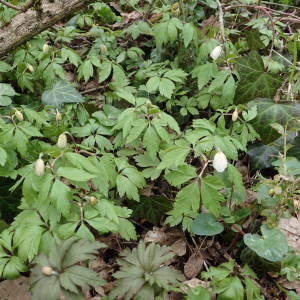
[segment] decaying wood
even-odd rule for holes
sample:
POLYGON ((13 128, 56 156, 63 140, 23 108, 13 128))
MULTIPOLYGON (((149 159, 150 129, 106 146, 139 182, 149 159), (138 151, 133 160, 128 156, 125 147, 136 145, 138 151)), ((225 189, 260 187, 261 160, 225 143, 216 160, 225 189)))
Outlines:
POLYGON ((4 56, 9 52, 30 39, 37 34, 52 26, 62 19, 69 16, 77 10, 85 7, 88 4, 94 1, 92 0, 56 0, 51 2, 47 0, 43 0, 39 9, 38 10, 31 8, 15 16, 9 24, 0 28, 0 58, 4 56))

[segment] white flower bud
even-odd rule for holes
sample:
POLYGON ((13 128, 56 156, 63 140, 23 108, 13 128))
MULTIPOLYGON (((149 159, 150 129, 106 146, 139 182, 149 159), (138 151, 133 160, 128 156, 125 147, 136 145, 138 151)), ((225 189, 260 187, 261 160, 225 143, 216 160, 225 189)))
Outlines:
POLYGON ((43 46, 42 50, 44 53, 48 52, 50 48, 48 44, 49 43, 45 43, 43 46))
POLYGON ((53 269, 53 268, 49 266, 46 266, 42 267, 42 272, 44 275, 48 275, 48 276, 56 273, 53 269))
POLYGON ((237 109, 236 108, 232 114, 232 121, 235 122, 238 118, 238 116, 239 114, 237 109))
POLYGON ((22 112, 18 110, 16 110, 14 116, 15 114, 15 116, 19 121, 23 121, 24 119, 22 112))
POLYGON ((45 172, 45 164, 42 158, 41 157, 37 159, 35 163, 34 170, 35 170, 35 174, 38 176, 43 176, 45 172))
POLYGON ((56 109, 55 118, 57 122, 62 120, 62 116, 60 112, 57 110, 56 109))
POLYGON ((220 151, 216 153, 213 160, 213 165, 214 169, 218 172, 224 172, 224 171, 227 167, 228 164, 227 159, 224 153, 220 151))
POLYGON ((60 134, 58 138, 57 145, 60 148, 65 148, 67 145, 67 137, 65 133, 61 133, 63 134, 60 134))
POLYGON ((27 68, 32 74, 34 72, 34 68, 31 64, 27 63, 27 68))
POLYGON ((222 52, 222 46, 219 45, 217 46, 211 51, 210 56, 213 60, 215 60, 219 58, 221 56, 222 52))

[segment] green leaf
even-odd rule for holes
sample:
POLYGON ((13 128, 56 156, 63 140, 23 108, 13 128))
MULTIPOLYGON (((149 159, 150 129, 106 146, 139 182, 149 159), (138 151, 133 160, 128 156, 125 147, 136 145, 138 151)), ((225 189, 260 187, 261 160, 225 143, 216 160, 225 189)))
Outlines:
POLYGON ((215 63, 207 63, 196 67, 192 72, 192 77, 198 79, 198 89, 200 90, 216 75, 218 71, 217 66, 215 63))
POLYGON ((83 170, 77 168, 67 167, 59 167, 57 171, 57 175, 60 176, 67 178, 67 179, 81 182, 82 181, 87 181, 91 179, 96 177, 96 175, 92 174, 89 173, 83 170))
POLYGON ((183 164, 186 158, 190 151, 190 147, 182 147, 174 146, 170 148, 169 148, 161 153, 162 159, 161 158, 161 162, 157 167, 158 169, 175 168, 183 164))
POLYGON ((161 95, 167 97, 165 98, 171 99, 171 97, 175 88, 175 87, 174 83, 170 80, 166 78, 162 78, 160 81, 159 86, 159 91, 161 95))
POLYGON ((117 225, 118 226, 118 230, 117 230, 121 237, 128 241, 131 240, 136 240, 137 237, 134 225, 129 221, 123 218, 119 218, 119 221, 117 225))
POLYGON ((218 300, 224 300, 233 299, 240 300, 244 300, 244 288, 242 283, 240 279, 236 276, 232 277, 230 277, 226 278, 218 284, 218 285, 215 289, 216 292, 219 293, 218 298, 218 300))
POLYGON ((205 288, 200 286, 199 287, 191 288, 189 288, 187 292, 187 296, 186 300, 200 300, 198 299, 205 300, 210 300, 211 298, 209 291, 205 288))
POLYGON ((271 229, 266 226, 268 225, 262 225, 260 229, 263 236, 256 234, 247 234, 243 236, 244 241, 247 246, 258 255, 272 262, 281 261, 288 251, 288 245, 286 240, 284 236, 280 230, 275 228, 271 229))
POLYGON ((270 143, 276 140, 280 135, 274 128, 270 124, 277 123, 285 127, 286 125, 288 129, 293 127, 295 124, 297 127, 297 123, 296 119, 300 116, 300 104, 295 102, 291 102, 275 103, 274 101, 267 99, 258 99, 248 103, 248 107, 251 108, 256 105, 257 109, 257 116, 250 122, 254 128, 259 134, 264 144, 270 143))
POLYGON ((57 179, 56 179, 52 187, 50 195, 50 199, 57 209, 63 216, 67 216, 69 214, 71 205, 72 198, 72 194, 70 188, 59 180, 57 179))
POLYGON ((0 106, 7 106, 11 104, 12 102, 11 97, 16 95, 16 93, 12 86, 10 84, 0 83, 0 106))
POLYGON ((90 59, 88 59, 83 62, 78 69, 78 74, 79 79, 83 77, 86 83, 92 76, 93 78, 94 69, 93 71, 93 66, 90 59))
POLYGON ((224 196, 218 191, 222 186, 222 182, 220 182, 220 180, 214 176, 207 176, 201 180, 201 198, 203 202, 203 204, 209 211, 211 213, 215 216, 219 216, 221 206, 220 203, 224 200, 224 196))
MULTIPOLYGON (((173 209, 169 212, 170 215, 174 217, 183 217, 197 212, 200 206, 200 193, 199 189, 198 182, 193 182, 183 188, 177 193, 173 209)), ((181 221, 182 220, 179 220, 177 224, 181 221)))
POLYGON ((98 82, 100 83, 108 79, 111 74, 112 70, 112 63, 108 61, 109 62, 103 62, 101 65, 98 75, 99 79, 98 82))
POLYGON ((193 24, 189 23, 185 23, 182 30, 182 36, 184 41, 184 45, 186 49, 190 43, 193 39, 195 32, 195 30, 193 24))
POLYGON ((0 166, 1 166, 3 167, 6 163, 8 156, 6 151, 1 147, 0 148, 0 166))
POLYGON ((224 226, 222 224, 218 222, 214 216, 208 213, 200 213, 193 221, 191 225, 191 231, 193 234, 202 235, 212 236, 216 235, 220 233, 224 230, 224 226))
POLYGON ((15 279, 21 276, 20 272, 24 272, 27 271, 27 267, 25 264, 19 257, 15 256, 11 256, 10 258, 0 258, 0 271, 2 268, 1 277, 3 277, 9 279, 15 279))
POLYGON ((54 84, 53 88, 52 89, 44 91, 42 95, 42 102, 47 105, 53 106, 54 107, 59 108, 64 105, 62 104, 69 103, 80 103, 84 101, 82 96, 72 85, 61 80, 54 84))
POLYGON ((163 76, 165 78, 167 78, 175 82, 183 83, 183 79, 185 79, 187 75, 182 69, 173 69, 171 70, 166 72, 163 76))
POLYGON ((152 77, 147 81, 146 86, 148 92, 151 93, 152 93, 158 90, 161 79, 161 78, 157 76, 153 76, 155 77, 152 77))
POLYGON ((268 98, 272 99, 274 97, 277 90, 280 86, 282 84, 282 80, 275 75, 268 73, 264 70, 264 66, 263 61, 260 55, 257 52, 253 51, 248 56, 239 58, 236 65, 238 71, 240 76, 240 80, 236 92, 235 103, 244 103, 250 100, 257 98, 268 98))
POLYGON ((180 165, 182 166, 178 166, 177 169, 173 170, 167 170, 165 174, 165 177, 166 179, 171 185, 176 186, 180 185, 197 176, 196 171, 194 167, 190 165, 180 165))

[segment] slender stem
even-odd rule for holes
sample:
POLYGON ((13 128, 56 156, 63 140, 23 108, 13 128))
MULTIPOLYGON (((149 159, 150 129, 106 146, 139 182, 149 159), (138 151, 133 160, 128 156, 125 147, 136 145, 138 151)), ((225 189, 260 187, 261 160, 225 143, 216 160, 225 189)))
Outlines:
POLYGON ((224 24, 224 13, 223 11, 221 2, 218 0, 216 0, 216 1, 218 5, 219 12, 219 16, 220 30, 223 43, 227 42, 226 41, 225 31, 224 24))

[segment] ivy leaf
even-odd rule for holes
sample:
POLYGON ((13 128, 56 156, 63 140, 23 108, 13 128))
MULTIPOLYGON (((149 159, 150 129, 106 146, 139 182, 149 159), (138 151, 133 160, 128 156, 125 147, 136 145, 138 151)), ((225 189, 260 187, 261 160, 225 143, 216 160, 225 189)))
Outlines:
POLYGON ((82 95, 70 84, 65 82, 65 81, 59 80, 61 81, 56 82, 52 88, 52 89, 44 91, 42 95, 42 101, 44 104, 52 106, 56 108, 60 108, 65 103, 80 103, 84 101, 82 95))
MULTIPOLYGON (((247 152, 251 160, 251 167, 256 170, 259 170, 271 167, 272 165, 272 161, 276 160, 276 156, 277 158, 279 154, 278 148, 273 146, 265 145, 261 143, 256 143, 253 145, 249 145, 249 148, 247 152)), ((294 156, 296 155, 292 155, 290 156, 294 156)))
POLYGON ((277 103, 269 99, 259 99, 248 102, 248 107, 251 108, 256 105, 257 109, 257 116, 250 122, 254 128, 259 134, 264 144, 270 143, 276 140, 280 135, 270 124, 277 123, 284 127, 288 125, 288 128, 293 128, 294 125, 298 126, 296 120, 293 121, 293 119, 298 118, 300 114, 300 103, 291 102, 277 103))
POLYGON ((282 80, 276 75, 268 73, 264 70, 264 64, 262 58, 257 52, 253 51, 248 56, 239 58, 236 65, 238 71, 240 76, 240 80, 237 87, 235 101, 237 103, 244 103, 250 100, 257 98, 268 98, 272 99, 274 97, 277 90, 280 86, 282 84, 282 80))
POLYGON ((262 235, 254 234, 247 234, 243 236, 244 242, 252 251, 256 252, 259 256, 264 258, 267 260, 274 262, 281 261, 288 251, 288 245, 286 240, 284 236, 280 230, 276 228, 269 229, 265 224, 260 227, 262 235))
POLYGON ((216 220, 216 218, 212 215, 208 213, 200 213, 194 220, 191 225, 191 232, 198 235, 204 235, 211 236, 216 235, 220 233, 224 230, 224 226, 216 220))
POLYGON ((0 83, 0 106, 7 106, 11 104, 12 102, 11 97, 16 95, 17 94, 13 88, 10 84, 0 83))

